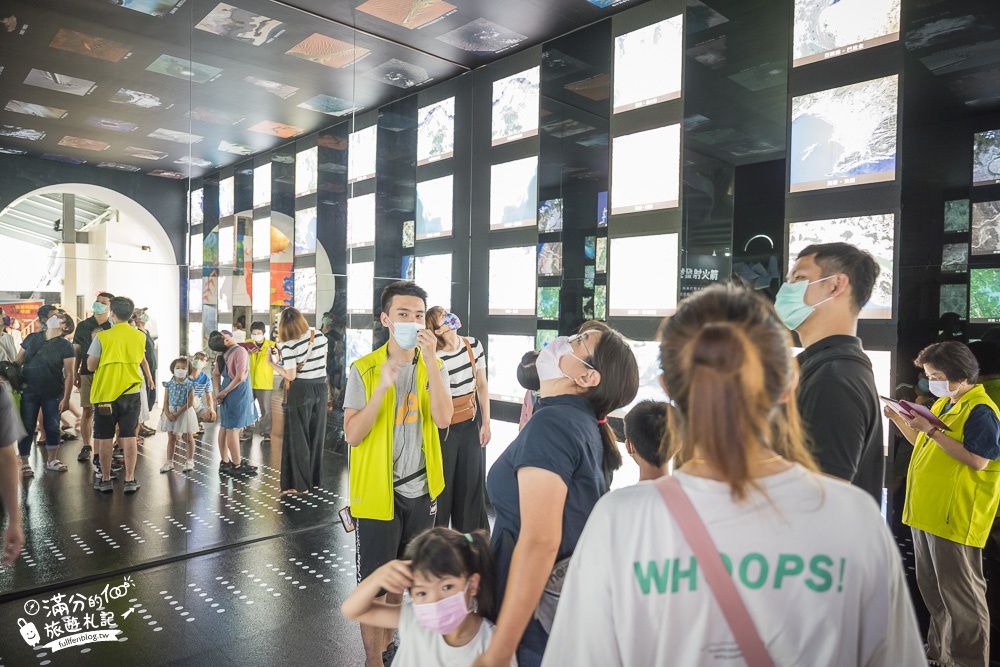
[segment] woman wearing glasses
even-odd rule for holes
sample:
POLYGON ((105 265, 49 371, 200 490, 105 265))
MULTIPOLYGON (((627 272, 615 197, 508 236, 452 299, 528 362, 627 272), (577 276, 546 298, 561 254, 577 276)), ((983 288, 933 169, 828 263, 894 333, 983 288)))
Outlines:
POLYGON ((490 470, 486 487, 498 515, 491 540, 497 567, 499 614, 496 632, 488 649, 475 665, 508 665, 515 654, 521 667, 536 667, 541 661, 558 598, 556 590, 588 516, 599 498, 608 490, 612 472, 621 465, 621 456, 606 417, 610 412, 633 401, 638 389, 638 367, 630 346, 619 333, 598 322, 586 322, 576 336, 558 338, 541 351, 536 362, 541 396, 531 419, 490 470))

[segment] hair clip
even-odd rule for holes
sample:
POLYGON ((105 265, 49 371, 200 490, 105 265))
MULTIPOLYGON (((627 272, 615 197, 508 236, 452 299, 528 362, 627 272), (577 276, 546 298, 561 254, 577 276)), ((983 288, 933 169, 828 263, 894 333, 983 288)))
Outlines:
POLYGON ((598 420, 598 424, 602 425, 607 423, 607 417, 603 418, 598 420))
POLYGON ((464 533, 464 537, 467 539, 470 544, 474 544, 474 540, 471 534, 467 533, 464 533))

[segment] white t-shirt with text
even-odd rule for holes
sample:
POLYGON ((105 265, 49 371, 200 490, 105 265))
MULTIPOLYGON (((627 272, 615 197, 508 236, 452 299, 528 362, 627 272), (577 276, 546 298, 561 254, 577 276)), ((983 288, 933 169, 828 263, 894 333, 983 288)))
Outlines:
MULTIPOLYGON (((871 497, 849 484, 796 467, 757 480, 771 500, 754 491, 744 503, 733 501, 728 484, 679 472, 675 473, 731 571, 735 584, 776 667, 811 666, 926 665, 922 643, 902 571, 899 552, 871 497)), ((691 550, 652 481, 606 494, 592 511, 571 561, 542 667, 566 665, 604 667, 646 665, 741 667, 746 664, 717 602, 697 566, 691 550)))

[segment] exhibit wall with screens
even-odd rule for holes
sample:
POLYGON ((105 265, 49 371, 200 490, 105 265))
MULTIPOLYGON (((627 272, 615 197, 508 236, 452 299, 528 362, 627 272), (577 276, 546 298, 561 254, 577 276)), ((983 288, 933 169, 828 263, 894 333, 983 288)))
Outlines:
POLYGON ((608 289, 608 314, 612 317, 660 317, 673 314, 677 306, 679 246, 679 234, 656 235, 615 238, 610 239, 608 289), (636 286, 647 286, 640 290, 636 286))
POLYGON ((228 216, 233 214, 235 209, 235 182, 233 177, 229 177, 221 180, 219 183, 219 214, 220 218, 228 216))
POLYGON ((792 66, 796 67, 833 58, 895 41, 899 38, 900 26, 900 0, 795 0, 794 5, 792 66))
POLYGON ((793 193, 821 189, 894 181, 896 174, 898 99, 898 74, 886 77, 792 97, 789 164, 789 191, 793 193))
POLYGON ((258 208, 270 204, 271 194, 271 163, 268 162, 253 169, 253 207, 258 208))
POLYGON ((350 134, 348 144, 348 180, 350 184, 376 176, 377 124, 372 126, 350 134))
POLYGON ((317 191, 318 175, 318 147, 314 146, 310 148, 299 152, 296 154, 295 173, 295 195, 300 196, 317 191))
POLYGON ((537 66, 493 82, 492 122, 492 145, 497 145, 537 135, 539 124, 539 93, 540 67, 537 66))
POLYGON ((1000 201, 989 201, 987 202, 976 202, 971 204, 971 223, 970 246, 972 255, 993 255, 1000 254, 1000 201))
POLYGON ((974 135, 973 146, 973 172, 972 176, 973 186, 996 184, 1000 184, 1000 129, 978 132, 974 135))
POLYGON ((347 314, 371 314, 373 309, 374 269, 374 262, 355 262, 347 265, 347 314))
POLYGON ((417 166, 453 157, 455 140, 454 132, 455 110, 455 98, 451 97, 446 99, 420 108, 418 112, 417 151, 417 166))
POLYGON ((536 156, 492 165, 490 183, 490 229, 503 229, 519 227, 535 226, 537 222, 537 182, 538 160, 536 156))
POLYGON ((418 182, 416 186, 416 205, 415 240, 421 240, 451 235, 453 226, 453 219, 454 179, 452 175, 418 182))
POLYGON ((860 313, 860 318, 877 319, 891 319, 893 315, 895 236, 895 214, 886 214, 797 222, 788 224, 788 255, 790 268, 799 252, 809 245, 837 242, 848 243, 868 252, 874 257, 880 269, 869 301, 860 313))
POLYGON ((613 97, 613 112, 618 113, 678 98, 681 94, 684 35, 684 15, 679 15, 616 37, 614 42, 613 97))
POLYGON ((446 253, 437 255, 415 256, 413 264, 413 280, 427 291, 427 307, 440 306, 450 313, 451 307, 452 277, 452 253, 446 253))
POLYGON ((370 194, 352 197, 348 200, 347 215, 347 248, 353 248, 374 245, 376 236, 376 194, 370 194))
POLYGON ((521 387, 517 380, 516 373, 518 364, 525 353, 534 349, 535 341, 533 336, 521 335, 505 335, 489 334, 487 341, 487 366, 488 386, 491 399, 514 403, 520 403, 524 400, 525 389, 521 387))
POLYGON ((488 306, 490 315, 532 315, 535 311, 536 270, 536 252, 534 246, 507 248, 489 250, 489 288, 488 306))
POLYGON ((666 126, 616 137, 612 140, 611 189, 611 215, 678 207, 679 199, 680 175, 680 124, 666 126))
POLYGON ((970 323, 991 324, 1000 323, 1000 267, 992 268, 971 268, 969 272, 969 300, 968 319, 970 323))

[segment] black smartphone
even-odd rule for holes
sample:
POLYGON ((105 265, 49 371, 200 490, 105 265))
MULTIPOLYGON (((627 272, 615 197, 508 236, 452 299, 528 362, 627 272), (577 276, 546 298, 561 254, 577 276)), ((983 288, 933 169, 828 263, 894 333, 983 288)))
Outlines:
POLYGON ((346 533, 352 533, 355 529, 354 520, 350 513, 350 507, 347 506, 339 510, 339 515, 346 533))

